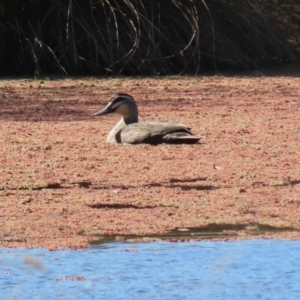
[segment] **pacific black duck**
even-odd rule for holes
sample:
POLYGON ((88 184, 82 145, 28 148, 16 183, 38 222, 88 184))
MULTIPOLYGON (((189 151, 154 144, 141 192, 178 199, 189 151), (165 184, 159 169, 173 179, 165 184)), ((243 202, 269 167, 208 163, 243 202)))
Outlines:
POLYGON ((110 143, 137 144, 144 143, 156 145, 162 143, 182 144, 185 143, 190 144, 197 143, 201 138, 201 136, 194 135, 187 126, 180 124, 165 122, 157 122, 153 121, 147 122, 142 122, 138 123, 138 109, 137 104, 133 97, 124 93, 119 93, 113 95, 105 108, 93 114, 95 116, 100 116, 112 113, 116 113, 122 115, 122 119, 117 124, 110 132, 107 138, 107 142, 110 143))

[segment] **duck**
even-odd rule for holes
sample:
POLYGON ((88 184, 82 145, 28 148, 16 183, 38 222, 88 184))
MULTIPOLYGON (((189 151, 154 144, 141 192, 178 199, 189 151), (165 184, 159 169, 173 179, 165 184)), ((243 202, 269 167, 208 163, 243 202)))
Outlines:
POLYGON ((131 95, 124 93, 115 93, 110 99, 107 105, 101 110, 93 114, 95 116, 101 116, 113 113, 121 115, 121 119, 109 133, 106 142, 114 144, 142 144, 142 143, 154 145, 166 143, 167 144, 195 144, 203 137, 198 135, 194 135, 186 125, 167 122, 152 121, 144 122, 138 122, 139 113, 137 104, 135 100, 131 95))

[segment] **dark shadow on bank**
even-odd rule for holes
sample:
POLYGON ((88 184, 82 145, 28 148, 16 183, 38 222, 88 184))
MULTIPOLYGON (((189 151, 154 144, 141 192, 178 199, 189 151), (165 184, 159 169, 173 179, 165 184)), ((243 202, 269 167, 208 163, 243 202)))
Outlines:
POLYGON ((213 223, 205 226, 180 229, 181 228, 176 228, 170 231, 161 234, 139 235, 95 235, 91 236, 92 241, 91 242, 92 245, 98 245, 113 242, 142 242, 168 241, 169 242, 186 242, 202 240, 223 239, 238 237, 242 232, 244 236, 253 236, 259 238, 259 237, 269 233, 292 232, 298 232, 299 230, 292 227, 277 227, 266 224, 253 223, 243 224, 217 224, 213 223))

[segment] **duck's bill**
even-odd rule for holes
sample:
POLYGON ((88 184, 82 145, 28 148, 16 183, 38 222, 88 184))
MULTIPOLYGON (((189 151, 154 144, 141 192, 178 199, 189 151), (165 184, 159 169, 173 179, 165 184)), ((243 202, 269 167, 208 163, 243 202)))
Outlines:
POLYGON ((92 115, 96 116, 100 116, 108 114, 113 112, 113 110, 111 108, 108 107, 104 108, 104 109, 97 112, 92 115))

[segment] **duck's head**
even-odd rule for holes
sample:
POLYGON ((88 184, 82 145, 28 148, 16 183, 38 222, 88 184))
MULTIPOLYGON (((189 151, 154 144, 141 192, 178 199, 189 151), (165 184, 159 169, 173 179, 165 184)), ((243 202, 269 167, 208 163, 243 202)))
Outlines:
POLYGON ((117 93, 112 96, 109 102, 104 109, 101 110, 93 114, 95 116, 101 116, 112 113, 116 113, 122 115, 124 119, 136 119, 135 122, 137 122, 138 116, 138 112, 137 105, 133 97, 128 94, 122 93, 117 93))

